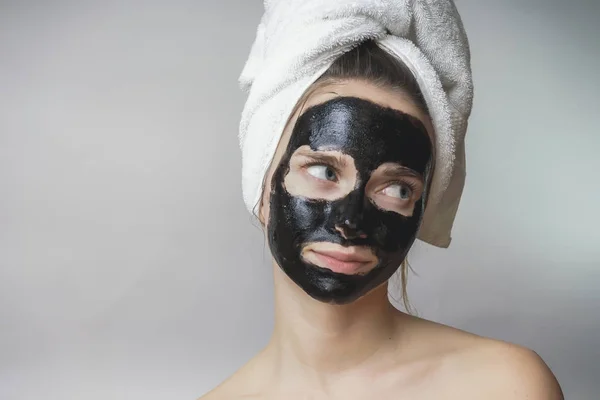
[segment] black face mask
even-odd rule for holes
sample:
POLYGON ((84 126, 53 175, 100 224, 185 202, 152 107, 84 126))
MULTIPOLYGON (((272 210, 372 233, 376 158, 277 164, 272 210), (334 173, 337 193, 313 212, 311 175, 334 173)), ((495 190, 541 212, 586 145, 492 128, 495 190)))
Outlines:
POLYGON ((325 302, 341 304, 353 301, 390 278, 399 267, 415 239, 422 220, 432 157, 432 146, 424 125, 416 118, 391 108, 384 107, 363 99, 352 97, 339 97, 310 108, 298 118, 285 153, 275 171, 271 182, 270 211, 268 230, 269 245, 276 262, 291 279, 313 298, 325 302), (353 190, 344 197, 333 201, 291 195, 284 187, 284 180, 290 168, 290 159, 295 150, 307 144, 313 150, 337 150, 352 157, 359 176, 353 190), (415 204, 412 215, 408 217, 378 207, 364 193, 372 171, 385 162, 398 163, 421 174, 425 180, 425 192, 415 204), (331 242, 346 246, 369 246, 378 258, 378 264, 365 275, 342 274, 308 263, 301 258, 302 245, 312 242, 331 242), (346 228, 344 237, 335 227, 341 225, 346 228))

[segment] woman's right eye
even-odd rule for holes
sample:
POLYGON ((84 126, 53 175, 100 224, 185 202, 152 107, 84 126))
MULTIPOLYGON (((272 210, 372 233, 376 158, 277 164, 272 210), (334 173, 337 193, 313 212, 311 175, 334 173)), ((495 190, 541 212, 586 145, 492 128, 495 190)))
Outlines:
POLYGON ((330 167, 326 165, 313 165, 308 167, 307 167, 306 171, 311 175, 319 179, 331 181, 337 181, 337 176, 335 170, 330 167))

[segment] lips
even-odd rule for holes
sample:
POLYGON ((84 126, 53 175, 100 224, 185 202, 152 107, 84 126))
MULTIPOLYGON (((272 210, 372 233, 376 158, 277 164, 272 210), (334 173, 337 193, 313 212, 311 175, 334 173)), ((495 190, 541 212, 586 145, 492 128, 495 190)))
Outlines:
POLYGON ((372 261, 372 258, 368 258, 353 249, 348 252, 339 251, 333 250, 319 250, 313 249, 314 252, 318 254, 344 262, 348 262, 363 263, 372 261))
POLYGON ((320 267, 328 269, 334 272, 346 274, 362 274, 367 272, 375 266, 377 262, 377 258, 369 248, 360 246, 343 247, 333 243, 315 243, 305 246, 302 252, 304 260, 320 267))

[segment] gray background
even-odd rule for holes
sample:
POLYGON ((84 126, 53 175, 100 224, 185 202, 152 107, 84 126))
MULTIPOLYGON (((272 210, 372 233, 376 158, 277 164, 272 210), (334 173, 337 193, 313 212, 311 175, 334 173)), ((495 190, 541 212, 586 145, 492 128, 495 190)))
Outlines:
MULTIPOLYGON (((237 77, 247 56, 262 9, 260 1, 1 1, 0 8, 0 399, 195 399, 231 374, 267 342, 272 326, 272 273, 260 228, 252 224, 242 202, 237 128, 245 96, 237 87, 237 77)), ((600 1, 502 1, 458 0, 472 46, 476 99, 468 136, 468 181, 455 226, 453 244, 448 251, 417 243, 409 260, 419 276, 410 275, 409 294, 421 316, 461 328, 531 347, 543 357, 557 375, 568 399, 598 399, 600 391, 600 284, 599 183, 600 1)))

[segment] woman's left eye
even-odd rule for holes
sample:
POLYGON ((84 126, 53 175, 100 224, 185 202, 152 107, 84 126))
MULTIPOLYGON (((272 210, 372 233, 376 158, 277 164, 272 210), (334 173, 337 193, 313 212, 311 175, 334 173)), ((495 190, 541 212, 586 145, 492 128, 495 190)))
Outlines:
POLYGON ((406 185, 396 184, 392 184, 394 185, 387 186, 382 192, 386 195, 391 197, 395 197, 404 200, 409 200, 412 194, 412 189, 406 185))
POLYGON ((305 170, 311 175, 319 179, 331 181, 337 181, 337 175, 335 171, 330 167, 326 165, 312 165, 305 170))

